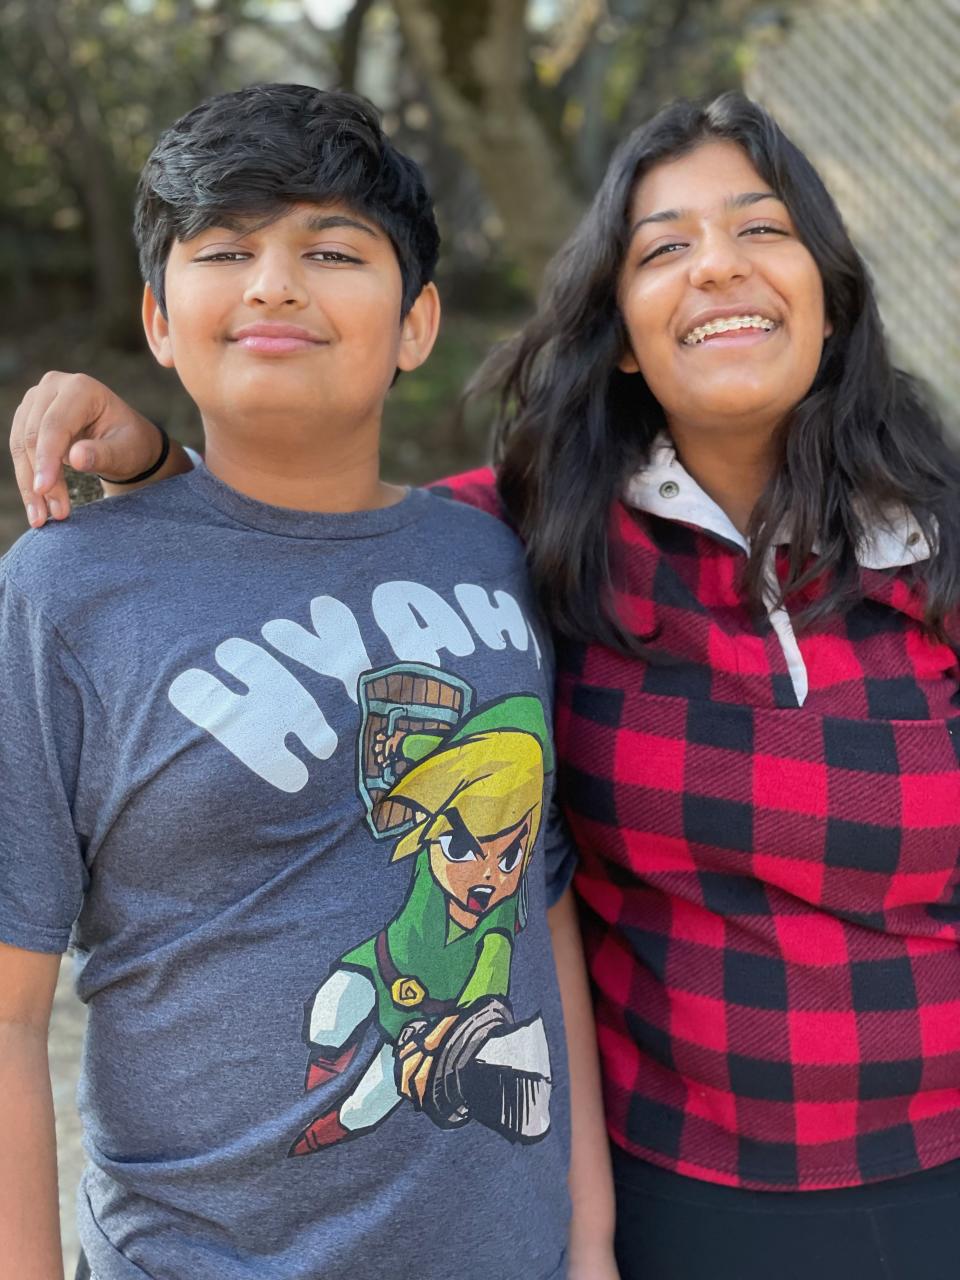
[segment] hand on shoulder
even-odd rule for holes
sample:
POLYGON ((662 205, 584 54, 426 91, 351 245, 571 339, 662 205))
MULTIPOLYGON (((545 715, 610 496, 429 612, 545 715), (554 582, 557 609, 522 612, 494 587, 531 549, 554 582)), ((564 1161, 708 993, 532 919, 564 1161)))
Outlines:
MULTIPOLYGON (((164 439, 158 428, 100 382, 84 374, 49 371, 27 391, 15 413, 10 434, 10 446, 18 486, 31 527, 40 527, 50 518, 61 520, 69 516, 71 503, 64 475, 65 462, 75 470, 118 480, 123 487, 116 492, 128 491, 127 479, 151 470, 160 456, 164 439)), ((180 445, 172 442, 168 457, 148 480, 162 479, 190 469, 192 464, 180 445)))

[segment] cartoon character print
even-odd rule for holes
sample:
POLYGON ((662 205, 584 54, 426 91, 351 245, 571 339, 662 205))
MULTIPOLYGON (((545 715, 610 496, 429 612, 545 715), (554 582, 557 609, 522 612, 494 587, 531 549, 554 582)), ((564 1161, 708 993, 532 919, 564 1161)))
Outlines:
POLYGON ((290 1154, 300 1156, 373 1130, 406 1101, 441 1128, 454 1129, 474 1120, 516 1142, 536 1142, 549 1132, 550 1066, 545 1031, 540 1016, 516 1023, 509 998, 512 951, 526 920, 526 874, 541 823, 545 775, 554 767, 543 705, 533 695, 512 695, 473 710, 473 691, 459 679, 418 664, 401 664, 360 677, 359 791, 375 838, 395 840, 391 862, 411 866, 409 889, 402 907, 379 933, 341 956, 306 1008, 304 1034, 310 1048, 306 1088, 329 1085, 330 1105, 298 1135, 290 1154), (363 1046, 369 1057, 363 1069, 357 1060, 363 1046))

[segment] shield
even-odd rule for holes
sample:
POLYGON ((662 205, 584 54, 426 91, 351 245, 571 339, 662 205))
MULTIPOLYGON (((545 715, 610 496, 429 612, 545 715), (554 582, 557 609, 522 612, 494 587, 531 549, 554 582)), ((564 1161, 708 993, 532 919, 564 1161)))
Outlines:
POLYGON ((361 675, 358 687, 358 700, 362 716, 358 745, 358 790, 366 808, 368 825, 378 839, 394 839, 411 828, 417 819, 415 811, 407 804, 385 798, 390 789, 413 765, 394 751, 384 760, 376 747, 385 740, 401 741, 407 734, 424 733, 447 736, 471 709, 473 692, 465 682, 427 665, 406 663, 361 675))

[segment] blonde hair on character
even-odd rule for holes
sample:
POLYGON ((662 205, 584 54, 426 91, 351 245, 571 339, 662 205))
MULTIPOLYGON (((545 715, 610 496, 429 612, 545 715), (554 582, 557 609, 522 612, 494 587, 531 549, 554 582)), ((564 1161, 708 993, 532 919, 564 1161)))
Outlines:
POLYGON ((448 823, 438 824, 446 810, 455 809, 471 833, 482 839, 509 829, 529 814, 530 832, 524 854, 524 868, 529 860, 540 827, 544 781, 543 747, 534 735, 518 730, 497 730, 478 734, 432 752, 400 779, 385 797, 411 806, 425 815, 395 846, 392 862, 413 855, 432 839, 450 830, 448 823))

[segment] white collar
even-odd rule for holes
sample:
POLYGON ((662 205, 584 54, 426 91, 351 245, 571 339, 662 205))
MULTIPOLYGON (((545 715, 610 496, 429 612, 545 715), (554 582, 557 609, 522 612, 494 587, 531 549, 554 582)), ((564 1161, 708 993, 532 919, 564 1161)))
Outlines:
MULTIPOLYGON (((674 444, 664 432, 653 443, 649 463, 633 475, 624 487, 624 499, 628 505, 653 515, 693 525, 749 553, 750 544, 715 501, 700 487, 678 460, 674 444)), ((905 508, 891 510, 885 521, 869 530, 857 553, 858 564, 865 569, 880 570, 904 567, 930 558, 929 545, 913 514, 905 508)), ((790 529, 783 526, 777 539, 778 544, 789 543, 790 529)))

